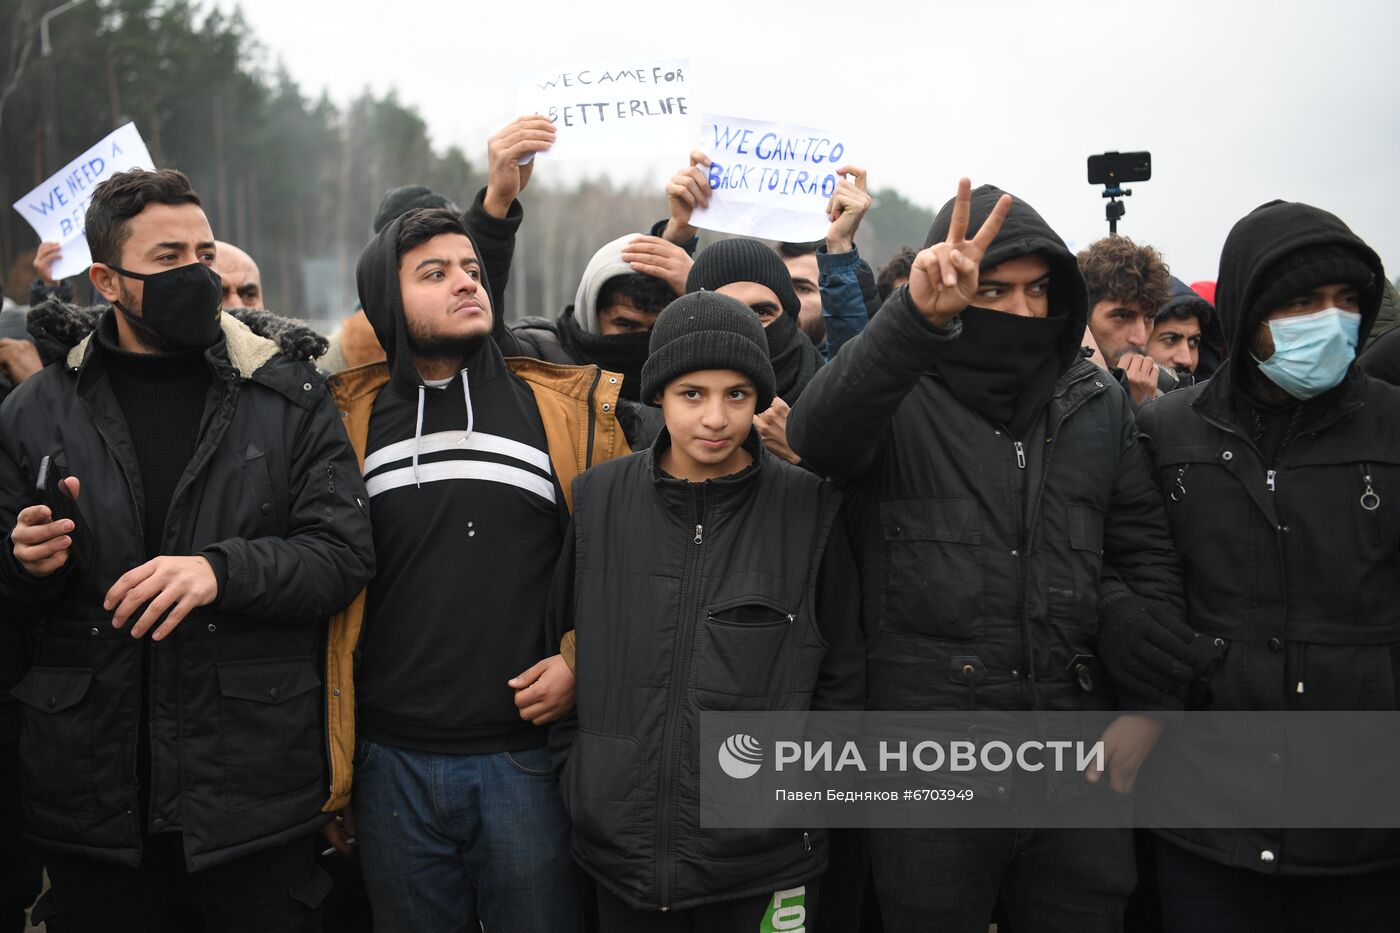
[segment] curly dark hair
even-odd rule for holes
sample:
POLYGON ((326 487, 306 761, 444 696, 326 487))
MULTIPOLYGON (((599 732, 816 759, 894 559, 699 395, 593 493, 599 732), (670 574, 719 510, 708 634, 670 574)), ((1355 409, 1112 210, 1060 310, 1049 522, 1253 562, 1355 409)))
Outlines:
POLYGON ((1153 313, 1165 305, 1170 296, 1169 270, 1160 253, 1151 246, 1137 244, 1127 237, 1113 235, 1095 242, 1076 256, 1086 282, 1090 308, 1106 299, 1128 305, 1139 305, 1153 313))
POLYGON ((119 261, 122 248, 129 235, 129 221, 153 203, 171 205, 185 204, 202 205, 187 176, 175 169, 152 170, 135 169, 115 174, 96 187, 85 216, 85 234, 93 260, 107 265, 119 261))

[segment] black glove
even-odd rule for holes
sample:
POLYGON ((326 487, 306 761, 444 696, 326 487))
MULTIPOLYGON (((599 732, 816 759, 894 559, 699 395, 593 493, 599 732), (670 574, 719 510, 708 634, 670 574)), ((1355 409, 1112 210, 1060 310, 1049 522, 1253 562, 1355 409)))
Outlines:
POLYGON ((1099 603, 1099 653, 1110 678, 1123 696, 1145 702, 1146 709, 1168 705, 1179 709, 1194 675, 1194 655, 1189 647, 1195 635, 1190 627, 1175 618, 1154 614, 1151 604, 1129 591, 1123 590, 1105 596, 1099 603))

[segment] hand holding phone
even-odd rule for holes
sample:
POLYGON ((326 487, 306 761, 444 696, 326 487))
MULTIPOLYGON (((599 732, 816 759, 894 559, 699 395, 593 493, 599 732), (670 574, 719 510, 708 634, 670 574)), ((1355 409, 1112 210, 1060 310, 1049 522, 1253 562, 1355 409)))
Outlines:
POLYGON ((17 517, 17 523, 11 534, 15 558, 30 576, 45 577, 61 569, 68 561, 75 544, 87 542, 76 501, 80 483, 75 477, 61 478, 61 469, 47 456, 41 460, 35 493, 41 504, 22 510, 17 517))

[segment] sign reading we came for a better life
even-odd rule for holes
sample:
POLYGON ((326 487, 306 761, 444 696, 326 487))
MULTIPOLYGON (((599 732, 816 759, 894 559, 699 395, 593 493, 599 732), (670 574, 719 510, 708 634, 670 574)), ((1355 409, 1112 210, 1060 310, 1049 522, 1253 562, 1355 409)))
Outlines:
POLYGON ((851 162, 846 141, 841 134, 805 127, 706 114, 702 119, 698 148, 713 161, 707 173, 712 191, 708 207, 695 209, 691 222, 705 229, 791 242, 816 240, 825 236, 830 223, 827 213, 828 201, 842 178, 838 170, 851 162))
POLYGON ((61 243, 61 257, 52 265, 51 274, 56 280, 82 273, 92 262, 85 235, 85 214, 96 186, 116 173, 136 168, 154 170, 154 164, 134 123, 127 123, 117 129, 55 173, 12 205, 35 231, 41 240, 61 243))
POLYGON ((518 104, 520 113, 540 113, 555 123, 556 141, 546 155, 553 158, 612 158, 642 156, 669 156, 682 159, 688 150, 690 130, 688 72, 690 63, 684 59, 618 61, 559 69, 529 77, 518 90, 518 104))

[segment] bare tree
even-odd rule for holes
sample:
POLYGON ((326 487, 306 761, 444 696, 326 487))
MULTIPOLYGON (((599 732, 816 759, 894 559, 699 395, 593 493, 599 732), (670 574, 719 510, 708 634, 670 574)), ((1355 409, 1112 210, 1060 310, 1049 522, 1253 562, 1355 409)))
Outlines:
POLYGON ((3 116, 6 103, 17 87, 26 70, 33 44, 35 32, 33 3, 26 0, 22 0, 16 8, 9 32, 10 36, 9 48, 3 77, 0 77, 0 132, 3 132, 3 116))

